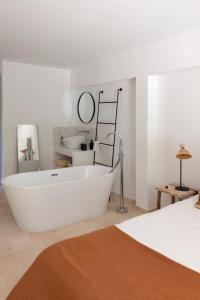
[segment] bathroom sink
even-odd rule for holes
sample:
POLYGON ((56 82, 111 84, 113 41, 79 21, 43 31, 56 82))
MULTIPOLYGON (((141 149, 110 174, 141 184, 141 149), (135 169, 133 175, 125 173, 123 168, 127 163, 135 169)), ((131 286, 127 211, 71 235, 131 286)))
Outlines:
POLYGON ((85 136, 74 136, 70 137, 67 137, 63 139, 64 145, 66 148, 71 149, 80 149, 81 143, 85 143, 86 141, 86 140, 85 136))

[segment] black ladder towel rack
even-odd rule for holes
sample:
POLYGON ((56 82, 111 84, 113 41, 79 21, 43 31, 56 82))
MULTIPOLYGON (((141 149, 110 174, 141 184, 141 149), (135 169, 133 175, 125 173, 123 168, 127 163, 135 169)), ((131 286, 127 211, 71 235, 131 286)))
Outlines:
MULTIPOLYGON (((96 141, 98 137, 98 133, 99 125, 113 125, 114 127, 114 131, 116 131, 117 123, 118 108, 119 98, 119 94, 122 90, 122 88, 119 88, 117 91, 117 97, 116 101, 101 101, 101 95, 103 94, 103 90, 99 91, 98 103, 97 114, 97 119, 96 128, 95 139, 96 141), (115 116, 115 121, 113 122, 103 122, 99 121, 99 111, 100 105, 104 105, 102 104, 114 104, 116 105, 115 116)), ((112 163, 111 165, 107 165, 96 161, 96 152, 94 152, 94 164, 97 164, 110 167, 113 167, 114 162, 115 146, 115 136, 114 134, 113 143, 114 144, 112 144, 101 142, 98 144, 110 147, 112 147, 112 163)))

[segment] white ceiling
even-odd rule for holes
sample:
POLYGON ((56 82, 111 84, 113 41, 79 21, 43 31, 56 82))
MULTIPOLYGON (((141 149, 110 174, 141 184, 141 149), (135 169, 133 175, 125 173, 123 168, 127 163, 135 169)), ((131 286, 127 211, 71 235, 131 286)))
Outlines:
POLYGON ((157 40, 167 38, 176 34, 196 27, 200 27, 200 0, 84 0, 0 0, 0 60, 4 59, 48 65, 69 67, 82 64, 130 50, 157 40))

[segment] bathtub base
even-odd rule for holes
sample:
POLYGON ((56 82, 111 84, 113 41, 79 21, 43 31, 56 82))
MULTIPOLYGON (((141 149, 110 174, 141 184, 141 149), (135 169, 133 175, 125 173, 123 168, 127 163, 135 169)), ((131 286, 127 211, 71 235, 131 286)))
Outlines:
POLYGON ((19 174, 7 177, 3 181, 4 190, 13 214, 18 225, 22 229, 29 232, 40 232, 50 230, 100 216, 105 213, 111 192, 114 177, 114 173, 109 173, 110 168, 99 166, 87 166, 83 167, 75 167, 63 169, 56 169, 57 176, 51 176, 55 170, 43 171, 19 174), (42 184, 46 179, 42 176, 46 176, 48 180, 51 184, 42 184), (33 184, 38 181, 38 185, 33 184))

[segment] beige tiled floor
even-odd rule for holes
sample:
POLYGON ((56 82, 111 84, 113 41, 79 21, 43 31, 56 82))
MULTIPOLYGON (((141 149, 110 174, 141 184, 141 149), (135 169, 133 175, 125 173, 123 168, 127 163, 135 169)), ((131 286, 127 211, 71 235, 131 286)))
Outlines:
POLYGON ((142 212, 134 206, 133 201, 126 200, 126 206, 128 206, 129 210, 127 214, 119 214, 115 211, 119 201, 117 195, 112 195, 111 201, 106 212, 103 216, 90 220, 53 230, 48 232, 38 233, 28 233, 23 231, 18 228, 11 213, 6 200, 1 193, 0 196, 0 300, 4 300, 7 295, 36 257, 43 249, 52 244, 67 238, 76 236, 121 222, 124 220, 141 214, 142 212))

